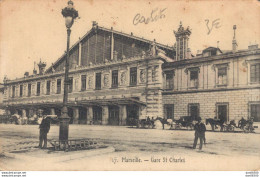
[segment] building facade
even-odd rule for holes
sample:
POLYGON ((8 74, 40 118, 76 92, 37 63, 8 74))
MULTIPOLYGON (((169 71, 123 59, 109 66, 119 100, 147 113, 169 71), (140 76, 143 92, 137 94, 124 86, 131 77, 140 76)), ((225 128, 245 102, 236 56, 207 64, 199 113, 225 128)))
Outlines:
MULTIPOLYGON (((235 37, 232 42, 232 51, 224 52, 215 47, 209 47, 200 54, 193 56, 188 47, 189 38, 191 31, 180 24, 179 30, 174 32, 176 39, 176 47, 171 47, 141 38, 136 37, 131 33, 130 35, 101 27, 94 21, 92 29, 76 43, 71 47, 69 61, 70 67, 69 76, 70 80, 69 89, 69 114, 71 118, 71 123, 79 124, 128 125, 132 119, 143 119, 147 117, 163 117, 171 119, 177 119, 181 116, 199 116, 203 118, 216 118, 228 121, 235 119, 254 117, 256 121, 260 121, 260 50, 256 44, 245 50, 237 51, 235 37)), ((46 114, 61 114, 63 91, 65 53, 49 68, 45 71, 46 64, 42 62, 38 63, 39 73, 35 69, 32 76, 25 73, 23 78, 12 80, 4 79, 4 97, 1 107, 5 109, 7 114, 19 114, 23 117, 33 117, 40 108, 46 114)))

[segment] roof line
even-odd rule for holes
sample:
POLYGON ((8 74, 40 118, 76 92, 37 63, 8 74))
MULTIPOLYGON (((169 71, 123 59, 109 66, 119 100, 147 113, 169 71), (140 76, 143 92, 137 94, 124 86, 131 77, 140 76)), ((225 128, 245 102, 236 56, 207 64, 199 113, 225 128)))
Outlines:
MULTIPOLYGON (((153 41, 139 37, 125 33, 117 31, 117 30, 105 28, 105 27, 98 26, 98 29, 100 29, 104 31, 117 33, 117 34, 121 35, 138 40, 148 43, 152 43, 153 41)), ((93 31, 93 27, 88 31, 87 32, 87 33, 72 45, 69 50, 70 51, 76 46, 83 40, 84 40, 86 36, 87 36, 93 31)), ((160 47, 167 48, 168 50, 172 50, 174 48, 160 43, 156 42, 156 44, 160 47)), ((61 57, 57 58, 59 59, 57 60, 52 64, 54 65, 55 65, 62 60, 62 58, 65 56, 65 52, 61 57)), ((51 70, 52 66, 52 65, 46 70, 46 72, 50 70, 51 70)))

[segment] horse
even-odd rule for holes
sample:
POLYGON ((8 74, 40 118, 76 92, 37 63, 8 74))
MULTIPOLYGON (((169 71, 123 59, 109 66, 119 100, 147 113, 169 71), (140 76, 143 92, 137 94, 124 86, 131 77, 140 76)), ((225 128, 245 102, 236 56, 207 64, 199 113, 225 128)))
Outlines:
POLYGON ((169 123, 167 121, 167 120, 168 119, 157 116, 157 119, 156 117, 155 121, 158 120, 161 122, 161 123, 164 130, 164 125, 169 123))
POLYGON ((207 118, 209 119, 206 119, 206 125, 210 124, 212 128, 212 131, 216 130, 214 129, 218 127, 217 126, 218 124, 221 128, 220 132, 221 131, 223 131, 223 129, 224 125, 223 125, 225 121, 222 119, 219 120, 211 118, 207 118))

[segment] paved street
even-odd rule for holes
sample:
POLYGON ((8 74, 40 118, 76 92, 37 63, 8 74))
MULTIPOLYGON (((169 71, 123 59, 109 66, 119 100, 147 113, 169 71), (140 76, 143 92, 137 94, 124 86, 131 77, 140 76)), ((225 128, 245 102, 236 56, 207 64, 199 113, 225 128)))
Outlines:
MULTIPOLYGON (((4 152, 9 152, 22 150, 26 147, 34 148, 38 142, 38 136, 39 130, 37 125, 20 125, 0 124, 1 157, 0 165, 1 169, 12 170, 18 169, 29 170, 206 170, 215 170, 219 169, 224 170, 232 169, 241 170, 249 170, 259 169, 260 160, 259 156, 260 148, 260 133, 251 134, 239 133, 206 132, 206 145, 202 151, 191 149, 195 131, 173 130, 141 129, 119 126, 102 126, 80 125, 70 125, 70 138, 98 138, 99 142, 110 147, 114 147, 115 152, 72 160, 68 160, 63 162, 54 164, 48 161, 48 150, 42 150, 38 151, 40 157, 44 153, 43 158, 33 161, 30 158, 22 159, 11 158, 4 156, 4 152), (141 162, 131 162, 126 159, 137 159, 141 159, 141 162)), ((53 124, 48 135, 48 139, 58 139, 58 135, 59 127, 53 124)), ((20 154, 27 154, 21 151, 20 154)))

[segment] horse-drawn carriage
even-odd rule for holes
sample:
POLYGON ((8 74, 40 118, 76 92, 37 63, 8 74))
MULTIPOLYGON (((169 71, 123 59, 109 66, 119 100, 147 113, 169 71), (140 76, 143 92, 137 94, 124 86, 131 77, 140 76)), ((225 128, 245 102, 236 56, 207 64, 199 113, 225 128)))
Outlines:
POLYGON ((128 125, 132 126, 136 126, 138 128, 160 128, 164 129, 165 125, 166 123, 166 125, 170 125, 172 124, 172 120, 171 119, 167 119, 160 117, 157 116, 154 120, 154 117, 150 118, 149 116, 145 119, 135 119, 133 118, 128 120, 128 125))
POLYGON ((198 117, 188 116, 181 116, 183 117, 179 117, 181 118, 177 120, 173 120, 172 127, 172 129, 180 129, 185 128, 189 130, 193 130, 195 125, 198 120, 198 117))
POLYGON ((225 121, 223 120, 208 118, 210 119, 206 119, 206 125, 210 124, 212 128, 212 131, 216 131, 214 130, 218 128, 218 126, 222 127, 220 129, 220 131, 234 132, 235 130, 235 128, 239 128, 245 132, 246 133, 252 133, 254 132, 253 119, 254 118, 248 118, 250 119, 246 120, 242 117, 241 121, 240 119, 237 126, 234 119, 229 122, 230 123, 225 123, 225 121))

